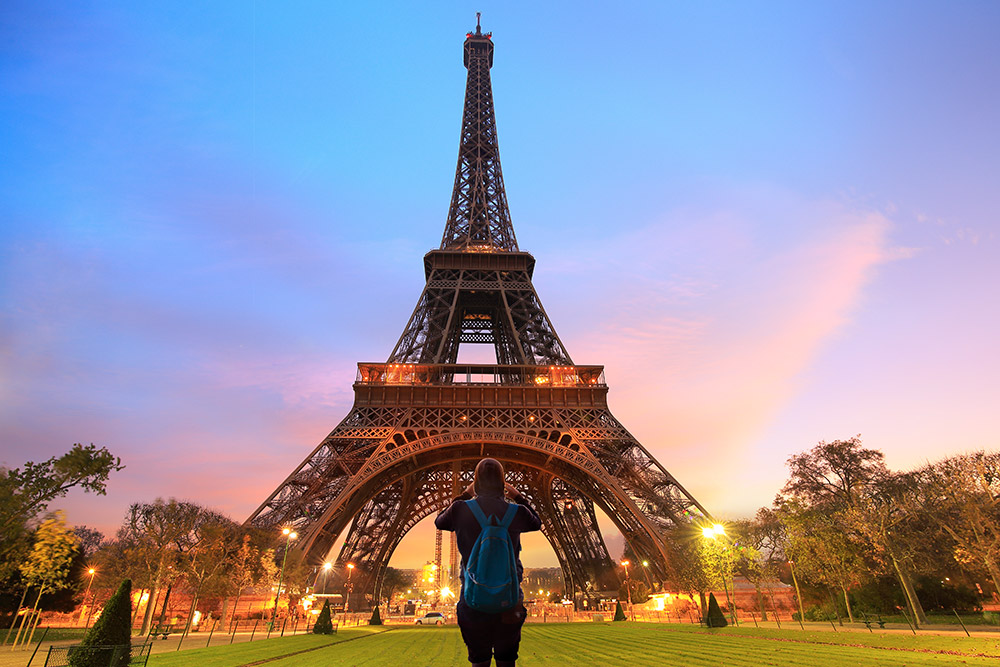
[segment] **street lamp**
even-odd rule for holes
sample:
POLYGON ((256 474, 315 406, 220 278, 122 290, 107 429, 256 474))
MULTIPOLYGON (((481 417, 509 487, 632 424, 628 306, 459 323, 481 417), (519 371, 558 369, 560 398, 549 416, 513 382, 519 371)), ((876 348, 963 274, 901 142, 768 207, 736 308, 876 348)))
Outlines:
POLYGON ((286 542, 279 581, 271 624, 272 631, 277 620, 278 604, 280 597, 281 588, 283 581, 283 575, 286 563, 289 545, 291 540, 297 538, 297 533, 287 527, 282 530, 282 534, 286 537, 286 542))
POLYGON ((625 568, 625 581, 629 608, 631 619, 634 622, 634 612, 632 604, 630 581, 628 567, 630 564, 630 560, 622 560, 620 564, 625 568))
POLYGON ((326 595, 327 591, 327 581, 329 573, 333 569, 333 564, 329 562, 325 562, 323 565, 324 575, 324 579, 323 594, 326 595))
POLYGON ((641 563, 644 569, 643 571, 646 581, 649 588, 649 592, 652 592, 653 587, 651 581, 648 568, 649 566, 649 561, 644 559, 641 563))
POLYGON ((355 567, 354 563, 347 563, 348 573, 347 584, 346 588, 347 592, 347 595, 345 599, 345 613, 349 613, 349 605, 350 595, 352 588, 351 580, 351 576, 355 567))
MULTIPOLYGON (((90 577, 86 591, 83 599, 86 606, 87 598, 90 592, 96 571, 94 568, 89 568, 88 571, 90 577)), ((92 611, 92 604, 88 607, 87 626, 89 627, 90 614, 92 611)), ((82 612, 81 615, 82 618, 82 612)))

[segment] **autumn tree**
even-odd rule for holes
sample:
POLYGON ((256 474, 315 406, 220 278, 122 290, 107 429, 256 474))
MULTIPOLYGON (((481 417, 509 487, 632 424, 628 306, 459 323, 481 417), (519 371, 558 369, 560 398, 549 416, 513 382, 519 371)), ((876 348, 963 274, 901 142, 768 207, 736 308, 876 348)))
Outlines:
POLYGON ((18 469, 0 468, 0 579, 7 579, 17 568, 17 564, 30 547, 30 530, 37 518, 45 512, 50 502, 65 495, 71 488, 78 488, 101 495, 105 494, 106 484, 111 473, 123 469, 119 458, 114 456, 104 447, 98 449, 93 445, 74 444, 69 452, 59 457, 53 457, 40 463, 28 462, 18 469))
POLYGON ((926 615, 916 593, 914 582, 914 564, 921 548, 921 523, 927 520, 928 512, 914 509, 915 480, 912 475, 904 474, 886 475, 862 498, 846 512, 850 525, 865 539, 869 549, 869 553, 896 575, 917 625, 927 623, 926 615))
POLYGON ((954 559, 962 564, 982 567, 992 580, 995 589, 1000 595, 1000 453, 975 452, 970 454, 956 456, 928 465, 914 473, 917 483, 917 492, 912 498, 919 507, 934 509, 927 514, 954 542, 954 559))
POLYGON ((792 456, 788 461, 791 476, 776 500, 776 505, 795 509, 788 516, 813 521, 813 528, 799 531, 800 541, 790 535, 791 548, 812 557, 812 563, 822 570, 826 584, 842 583, 845 601, 849 601, 846 588, 852 571, 859 575, 864 571, 860 566, 861 551, 853 551, 852 545, 863 548, 896 575, 917 622, 926 622, 925 615, 914 590, 911 553, 898 531, 908 519, 903 503, 901 478, 888 472, 881 452, 863 447, 859 435, 851 439, 820 443, 807 452, 792 456), (829 540, 807 539, 810 534, 825 532, 829 540))
MULTIPOLYGON (((137 503, 132 505, 118 533, 118 541, 127 547, 122 551, 137 560, 132 565, 142 570, 149 590, 149 602, 144 613, 141 634, 147 634, 152 626, 153 607, 157 597, 157 592, 165 583, 169 594, 170 586, 179 573, 180 546, 194 529, 203 509, 196 504, 170 499, 165 502, 162 498, 150 503, 137 503)), ((162 604, 165 611, 167 600, 162 604)))
POLYGON ((864 579, 868 567, 863 557, 863 545, 849 536, 845 529, 846 514, 830 513, 820 509, 803 507, 793 500, 782 506, 779 512, 788 534, 788 555, 798 566, 798 571, 803 578, 831 589, 836 589, 842 594, 849 620, 854 621, 853 611, 848 590, 852 584, 864 579))
POLYGON ((66 587, 71 566, 77 551, 77 538, 67 526, 62 512, 58 511, 41 523, 35 533, 33 547, 27 559, 21 566, 20 571, 26 584, 37 589, 37 595, 32 612, 37 611, 42 595, 66 587))
POLYGON ((775 609, 773 582, 778 580, 782 564, 787 561, 786 552, 788 537, 784 526, 775 512, 767 508, 761 508, 753 519, 734 522, 729 526, 736 542, 745 548, 738 550, 735 569, 755 586, 755 590, 763 621, 768 619, 767 608, 764 597, 765 588, 771 603, 771 609, 775 609))
POLYGON ((242 532, 241 527, 230 519, 216 512, 201 507, 200 510, 194 518, 189 532, 183 535, 177 540, 178 568, 190 589, 191 602, 186 626, 189 630, 199 598, 209 587, 223 593, 227 587, 226 569, 240 549, 242 532))

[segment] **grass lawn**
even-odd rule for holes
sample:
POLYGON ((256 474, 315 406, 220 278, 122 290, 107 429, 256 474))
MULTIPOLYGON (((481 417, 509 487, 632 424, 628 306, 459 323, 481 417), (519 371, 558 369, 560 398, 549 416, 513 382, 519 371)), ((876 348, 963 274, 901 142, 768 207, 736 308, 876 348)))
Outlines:
MULTIPOLYGON (((882 667, 933 665, 990 665, 1000 667, 1000 637, 980 637, 890 634, 859 632, 803 632, 799 630, 759 630, 751 628, 706 629, 695 626, 666 624, 596 623, 592 624, 531 624, 524 628, 519 664, 562 666, 569 664, 604 666, 659 664, 730 666, 782 665, 807 667, 868 665, 882 667)), ((149 667, 179 667, 183 665, 214 667, 236 667, 266 659, 268 667, 377 666, 390 664, 411 667, 465 667, 468 663, 458 627, 407 627, 383 629, 365 627, 346 629, 330 637, 301 636, 152 656, 149 667)))

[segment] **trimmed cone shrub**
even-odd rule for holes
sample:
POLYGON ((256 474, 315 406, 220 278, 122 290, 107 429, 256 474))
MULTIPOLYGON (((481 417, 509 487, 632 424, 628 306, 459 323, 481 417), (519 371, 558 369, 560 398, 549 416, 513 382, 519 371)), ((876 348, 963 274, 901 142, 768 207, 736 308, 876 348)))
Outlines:
POLYGON ((726 627, 728 623, 713 593, 709 596, 708 612, 706 619, 706 625, 709 627, 726 627))
POLYGON ((324 605, 311 631, 316 634, 332 634, 333 630, 329 600, 326 600, 324 605))
POLYGON ((369 625, 383 625, 380 615, 379 607, 375 606, 371 617, 369 621, 369 625))
POLYGON ((119 647, 115 661, 110 667, 128 667, 130 660, 131 632, 131 580, 125 579, 105 606, 100 616, 78 647, 69 654, 69 663, 70 667, 108 667, 116 649, 107 647, 119 647))
POLYGON ((626 621, 627 619, 623 609, 620 601, 616 601, 616 605, 615 613, 613 621, 626 621))

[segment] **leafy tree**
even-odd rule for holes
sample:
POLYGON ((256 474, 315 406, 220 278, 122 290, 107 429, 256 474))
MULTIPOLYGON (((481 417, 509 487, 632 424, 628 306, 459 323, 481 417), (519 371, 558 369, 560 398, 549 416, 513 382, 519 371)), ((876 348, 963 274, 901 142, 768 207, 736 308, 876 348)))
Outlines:
POLYGON ((776 609, 772 583, 778 580, 783 566, 787 561, 788 535, 784 525, 775 511, 767 508, 761 508, 753 519, 734 523, 731 528, 737 541, 745 547, 738 552, 735 567, 749 581, 754 584, 763 621, 768 619, 766 606, 763 593, 765 588, 771 603, 771 610, 776 609))
POLYGON ((71 488, 78 487, 104 496, 107 481, 111 472, 123 469, 120 460, 103 447, 99 449, 92 445, 74 444, 70 451, 60 457, 53 457, 41 463, 28 462, 21 468, 10 469, 0 468, 0 579, 10 577, 20 559, 19 555, 28 549, 27 534, 34 520, 45 511, 52 500, 64 496, 71 488))
POLYGON ((867 488, 887 474, 883 452, 863 448, 859 435, 847 440, 837 440, 829 443, 822 441, 810 450, 790 457, 787 462, 790 472, 790 478, 782 490, 784 499, 798 499, 804 507, 844 508, 852 506, 867 488))
POLYGON ((77 538, 67 526, 62 512, 58 511, 41 523, 35 534, 34 544, 28 559, 21 565, 21 573, 27 585, 37 588, 38 592, 34 605, 33 611, 38 609, 40 600, 43 594, 63 588, 67 586, 67 577, 77 551, 77 538))
MULTIPOLYGON (((70 667, 108 667, 112 654, 112 649, 96 650, 90 647, 131 647, 131 581, 125 578, 104 607, 103 611, 80 645, 81 650, 71 651, 69 661, 70 667)), ((130 650, 119 650, 117 661, 109 667, 127 667, 130 661, 130 650)))
POLYGON ((244 533, 241 538, 239 548, 230 556, 227 570, 230 590, 235 592, 235 600, 233 604, 233 611, 230 617, 230 625, 238 612, 238 605, 243 592, 261 582, 264 576, 264 570, 262 566, 262 556, 259 545, 255 543, 252 533, 244 533))
POLYGON ((914 498, 916 505, 930 509, 929 517, 954 540, 954 558, 961 564, 983 567, 993 583, 996 592, 1000 595, 1000 453, 977 452, 948 458, 925 467, 915 473, 918 483, 918 491, 914 498))
POLYGON ((706 625, 709 627, 726 627, 728 623, 715 597, 714 592, 709 595, 708 612, 705 619, 706 625))
POLYGON ((104 534, 96 529, 85 526, 74 526, 73 531, 77 538, 80 550, 84 557, 88 557, 92 555, 99 549, 105 538, 104 534))
POLYGON ((847 512, 854 528, 866 539, 872 555, 881 563, 895 573, 902 587, 916 624, 926 624, 927 620, 913 583, 914 561, 918 552, 921 531, 916 527, 926 520, 927 513, 923 511, 914 512, 913 494, 915 489, 913 475, 895 474, 884 478, 847 512))
POLYGON ((394 593, 399 590, 406 588, 412 583, 411 578, 401 570, 391 567, 386 567, 382 580, 380 596, 387 600, 391 600, 394 593))
POLYGON ((190 628, 198 601, 204 593, 214 588, 215 592, 224 591, 228 584, 225 571, 231 560, 240 550, 242 532, 239 525, 217 512, 202 508, 194 521, 191 531, 178 542, 178 566, 180 574, 185 578, 191 593, 191 601, 186 628, 190 628))
POLYGON ((803 579, 821 584, 830 589, 838 589, 842 593, 849 620, 854 621, 848 590, 855 583, 865 578, 868 567, 863 558, 863 545, 856 540, 852 540, 845 528, 845 515, 840 512, 830 512, 819 509, 806 509, 794 500, 781 507, 780 515, 786 527, 789 541, 788 553, 794 560, 803 579))
MULTIPOLYGON (((166 502, 161 498, 151 503, 136 503, 131 506, 124 522, 118 533, 118 540, 127 545, 125 553, 137 560, 132 565, 143 571, 143 578, 148 581, 149 599, 143 619, 141 634, 149 632, 152 624, 153 606, 158 590, 165 584, 170 585, 179 573, 179 557, 181 549, 196 526, 203 509, 196 504, 170 499, 166 502)), ((166 610, 166 599, 162 607, 166 610)))
POLYGON ((333 628, 329 600, 326 600, 322 609, 313 627, 312 632, 316 634, 333 634, 333 628))

